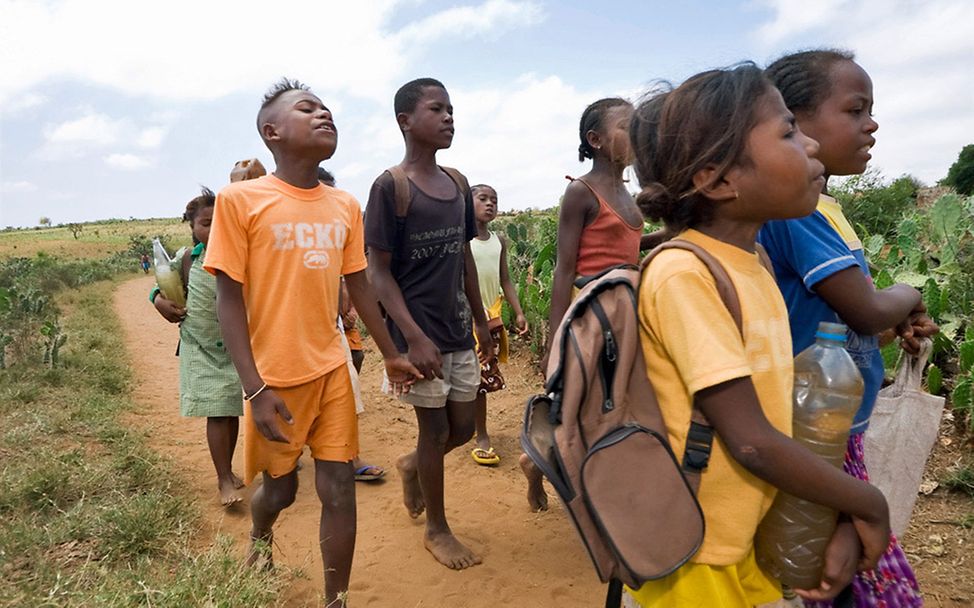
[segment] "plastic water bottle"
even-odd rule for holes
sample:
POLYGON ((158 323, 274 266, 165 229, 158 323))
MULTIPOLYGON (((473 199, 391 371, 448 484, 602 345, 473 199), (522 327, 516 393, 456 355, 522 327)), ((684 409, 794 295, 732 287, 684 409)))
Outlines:
MULTIPOLYGON (((860 372, 844 347, 847 327, 841 324, 824 322, 819 324, 815 343, 798 355, 794 362, 793 423, 793 438, 834 466, 842 467, 852 420, 862 400, 864 385, 860 372)), ((759 526, 755 542, 756 557, 760 566, 770 575, 792 588, 810 589, 819 587, 824 565, 824 552, 836 526, 837 514, 834 510, 779 491, 771 508, 759 526)))
POLYGON ((180 307, 185 307, 185 296, 179 269, 173 269, 169 255, 157 237, 153 242, 154 271, 157 283, 164 296, 180 307))

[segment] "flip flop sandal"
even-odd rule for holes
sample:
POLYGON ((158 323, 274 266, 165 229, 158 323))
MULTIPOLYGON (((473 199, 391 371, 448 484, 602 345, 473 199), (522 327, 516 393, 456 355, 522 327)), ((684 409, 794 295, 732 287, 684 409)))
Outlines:
POLYGON ((485 449, 477 447, 471 451, 471 456, 476 463, 483 466, 493 466, 498 465, 501 459, 499 455, 495 453, 493 446, 485 450, 485 449))
POLYGON ((355 475, 354 477, 355 481, 375 481, 383 478, 386 472, 382 467, 375 465, 363 465, 355 470, 355 475), (368 471, 377 471, 371 473, 368 471))

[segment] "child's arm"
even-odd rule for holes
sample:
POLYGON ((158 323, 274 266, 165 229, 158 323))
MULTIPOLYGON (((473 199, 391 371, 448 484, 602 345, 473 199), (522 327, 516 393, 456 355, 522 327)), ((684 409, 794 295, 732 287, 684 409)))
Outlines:
POLYGON ((876 335, 905 321, 922 306, 920 291, 905 284, 898 284, 878 291, 858 266, 852 266, 828 276, 815 285, 814 289, 838 314, 842 321, 857 333, 865 335, 876 335))
POLYGON ((479 281, 475 262, 468 241, 464 246, 464 289, 472 314, 480 352, 480 361, 487 363, 495 358, 493 343, 488 326, 484 305, 480 294, 479 281))
POLYGON ((882 493, 873 486, 845 474, 774 428, 765 417, 750 377, 742 377, 696 392, 695 402, 707 417, 735 460, 753 474, 787 493, 831 508, 850 516, 863 545, 863 555, 859 563, 859 569, 872 569, 888 546, 890 533, 888 508, 882 493))
POLYGON ((844 514, 840 514, 840 519, 834 532, 825 550, 822 578, 818 588, 805 590, 795 589, 796 593, 806 600, 813 601, 827 601, 832 599, 852 582, 855 576, 858 561, 861 556, 861 545, 854 524, 844 514))
POLYGON ((517 291, 511 280, 507 258, 507 250, 506 239, 500 238, 501 245, 500 262, 500 280, 504 296, 514 312, 515 320, 519 335, 527 334, 528 328, 527 322, 519 301, 517 291))
POLYGON ((672 238, 675 234, 665 228, 663 228, 652 232, 643 234, 640 239, 640 251, 650 250, 662 243, 672 238))
POLYGON ((177 306, 174 302, 164 297, 159 289, 155 288, 150 295, 153 305, 162 317, 171 323, 179 323, 184 319, 187 312, 185 308, 177 306))
POLYGON ((571 300, 571 292, 575 276, 579 242, 588 216, 593 208, 593 196, 584 184, 573 182, 567 188, 560 207, 557 240, 557 254, 552 286, 547 343, 541 363, 542 372, 546 371, 553 336, 568 308, 571 300))
POLYGON ((365 270, 345 275, 345 283, 349 298, 356 308, 385 360, 386 372, 390 383, 394 388, 394 392, 398 392, 399 387, 408 392, 408 387, 417 379, 422 378, 422 374, 407 359, 399 353, 384 323, 378 306, 376 297, 366 275, 365 270))
POLYGON ((427 380, 436 377, 442 378, 442 357, 438 348, 421 329, 408 311, 401 291, 391 272, 392 252, 372 247, 369 254, 368 278, 387 313, 394 321, 406 340, 408 347, 408 359, 427 380))
POLYGON ((245 396, 260 392, 251 402, 251 409, 254 421, 260 433, 270 441, 288 443, 288 438, 281 430, 276 419, 278 415, 288 424, 293 424, 293 419, 284 402, 269 388, 260 389, 265 385, 256 367, 250 341, 246 307, 243 295, 242 284, 234 280, 222 271, 216 271, 217 289, 217 310, 220 328, 226 347, 240 379, 245 396))

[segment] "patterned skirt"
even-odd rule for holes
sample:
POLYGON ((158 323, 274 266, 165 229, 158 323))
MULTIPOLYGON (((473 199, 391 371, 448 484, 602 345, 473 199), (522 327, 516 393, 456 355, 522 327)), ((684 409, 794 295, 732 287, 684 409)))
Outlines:
MULTIPOLYGON (((854 604, 855 608, 910 608, 924 606, 915 576, 895 536, 891 535, 890 543, 885 554, 881 557, 875 569, 871 571, 857 573, 852 584, 854 604)), ((868 482, 869 478, 864 461, 863 434, 854 434, 849 439, 843 469, 850 476, 868 482)), ((833 608, 833 602, 805 602, 806 608, 833 608)))

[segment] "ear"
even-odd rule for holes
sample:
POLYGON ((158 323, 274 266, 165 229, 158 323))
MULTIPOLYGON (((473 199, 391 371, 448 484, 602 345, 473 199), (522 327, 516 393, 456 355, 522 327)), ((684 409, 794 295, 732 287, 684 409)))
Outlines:
POLYGON ((405 133, 409 130, 410 126, 411 118, 410 114, 403 112, 396 114, 396 119, 401 132, 405 133))
POLYGON ((734 181, 734 167, 727 171, 723 176, 719 175, 717 165, 708 165, 696 172, 693 177, 694 188, 709 200, 716 202, 725 202, 739 198, 734 181))
POLYGON ((587 131, 585 136, 586 140, 589 145, 593 150, 597 150, 602 147, 601 136, 597 131, 593 130, 587 131))
POLYGON ((261 138, 266 142, 275 141, 281 139, 275 124, 268 121, 261 124, 260 129, 261 138))

